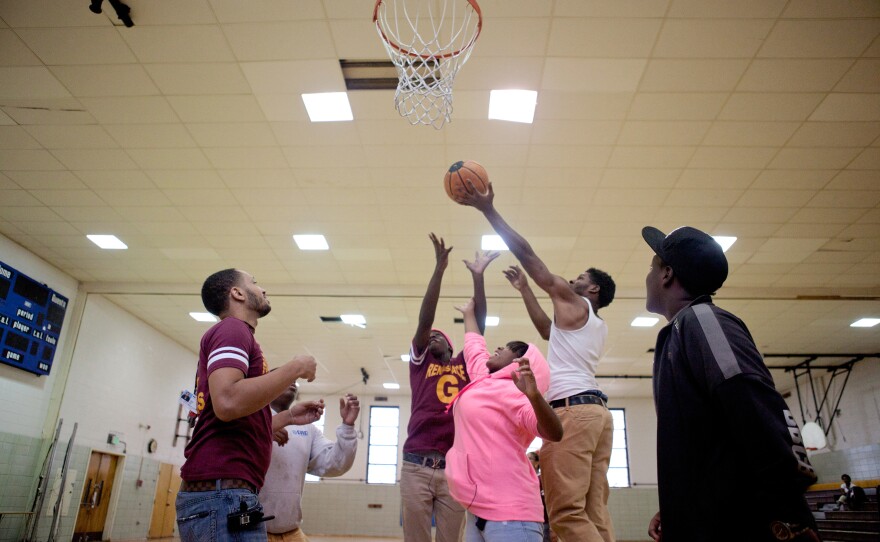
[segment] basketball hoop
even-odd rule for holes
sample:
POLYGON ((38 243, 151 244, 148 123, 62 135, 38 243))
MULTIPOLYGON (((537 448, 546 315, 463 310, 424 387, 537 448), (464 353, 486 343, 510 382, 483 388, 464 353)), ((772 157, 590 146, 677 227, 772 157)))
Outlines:
POLYGON ((453 81, 460 68, 468 59, 481 30, 482 18, 480 7, 475 0, 377 0, 374 10, 373 20, 389 56, 397 69, 399 80, 395 95, 395 105, 399 113, 413 124, 431 125, 438 130, 451 119, 453 81))

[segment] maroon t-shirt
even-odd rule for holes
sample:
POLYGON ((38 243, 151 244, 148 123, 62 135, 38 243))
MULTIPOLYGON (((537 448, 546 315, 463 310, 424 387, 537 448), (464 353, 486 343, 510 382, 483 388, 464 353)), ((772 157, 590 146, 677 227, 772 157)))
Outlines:
POLYGON ((435 451, 445 454, 451 448, 454 438, 454 421, 452 413, 446 411, 446 407, 469 381, 463 354, 461 352, 445 363, 435 358, 427 348, 422 352, 417 352, 414 345, 411 349, 410 374, 410 384, 412 393, 411 414, 408 426, 408 435, 403 448, 404 453, 423 453, 435 451))
POLYGON ((271 459, 272 437, 270 409, 268 405, 253 414, 227 422, 220 420, 214 412, 208 381, 209 374, 218 369, 230 367, 242 371, 247 379, 268 373, 268 366, 259 345, 254 338, 254 330, 246 323, 230 316, 211 327, 201 339, 196 383, 199 416, 190 441, 183 452, 186 460, 181 470, 181 476, 185 481, 212 480, 222 478, 234 478, 243 479, 261 488, 271 459))

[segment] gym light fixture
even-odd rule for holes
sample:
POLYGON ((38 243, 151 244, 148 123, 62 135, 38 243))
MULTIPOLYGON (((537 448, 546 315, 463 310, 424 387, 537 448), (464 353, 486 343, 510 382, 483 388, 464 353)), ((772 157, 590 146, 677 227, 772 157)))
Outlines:
POLYGON ((123 250, 128 248, 126 244, 113 235, 87 235, 87 238, 102 249, 115 250, 123 250))

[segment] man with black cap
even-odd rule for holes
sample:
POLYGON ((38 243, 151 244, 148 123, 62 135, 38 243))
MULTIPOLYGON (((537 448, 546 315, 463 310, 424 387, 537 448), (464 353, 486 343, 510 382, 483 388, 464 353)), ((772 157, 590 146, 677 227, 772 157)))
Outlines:
POLYGON ((818 540, 813 517, 804 498, 804 490, 816 479, 794 419, 776 388, 746 325, 734 315, 714 305, 711 296, 721 287, 728 275, 728 263, 720 245, 710 235, 691 227, 681 227, 666 235, 654 227, 644 227, 641 234, 655 253, 646 280, 647 310, 665 316, 670 323, 659 332, 654 357, 653 382, 657 422, 658 475, 660 510, 649 523, 649 535, 655 542, 760 542, 778 540, 818 540))

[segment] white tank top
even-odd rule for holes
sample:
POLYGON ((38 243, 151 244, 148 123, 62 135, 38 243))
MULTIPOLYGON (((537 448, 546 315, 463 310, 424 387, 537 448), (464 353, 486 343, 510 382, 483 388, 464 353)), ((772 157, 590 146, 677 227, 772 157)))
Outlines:
POLYGON ((587 390, 600 389, 595 375, 601 355, 603 354, 608 332, 606 323, 595 314, 588 299, 584 298, 589 308, 589 317, 587 322, 582 328, 575 330, 561 330, 555 326, 555 316, 551 326, 547 359, 551 372, 551 384, 545 396, 547 402, 568 397, 587 390))

